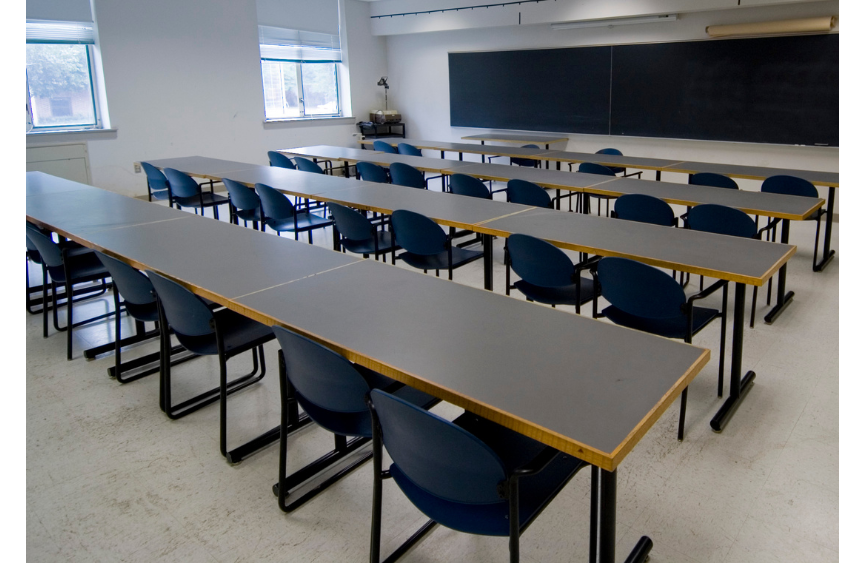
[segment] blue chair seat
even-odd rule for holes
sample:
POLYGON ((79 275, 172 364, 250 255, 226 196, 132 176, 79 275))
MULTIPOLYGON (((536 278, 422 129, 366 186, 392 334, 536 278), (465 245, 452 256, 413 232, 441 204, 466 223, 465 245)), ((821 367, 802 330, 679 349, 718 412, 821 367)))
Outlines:
POLYGON ((169 191, 167 190, 161 190, 159 191, 151 191, 151 195, 153 199, 158 200, 168 200, 169 198, 169 191))
POLYGON ((125 300, 124 303, 128 311, 128 313, 136 319, 148 322, 158 322, 159 320, 158 306, 156 301, 143 304, 134 304, 125 300))
MULTIPOLYGON (((69 264, 70 277, 73 282, 80 282, 86 279, 94 280, 103 278, 109 275, 100 261, 94 253, 90 251, 74 255, 69 264)), ((59 283, 66 282, 65 270, 66 266, 51 267, 49 270, 51 279, 59 283)))
MULTIPOLYGON (((449 266, 449 255, 447 250, 437 254, 431 255, 419 255, 408 252, 404 252, 397 257, 415 268, 423 270, 438 269, 447 269, 449 266)), ((457 247, 452 247, 452 266, 455 268, 483 257, 483 252, 468 250, 457 247)))
MULTIPOLYGON (((602 310, 601 314, 616 324, 634 329, 670 338, 684 339, 687 335, 687 319, 685 315, 669 319, 663 319, 641 318, 623 311, 613 306, 610 306, 602 310)), ((693 311, 693 329, 691 333, 695 334, 707 325, 712 319, 721 313, 717 310, 694 306, 693 311)))
MULTIPOLYGON (((306 231, 315 229, 330 225, 332 221, 316 215, 301 212, 296 215, 298 231, 306 231)), ((283 220, 266 219, 266 225, 279 232, 295 232, 295 220, 291 218, 283 220)))
POLYGON ((198 208, 230 203, 228 197, 211 193, 203 193, 203 200, 200 195, 201 194, 189 197, 184 197, 174 196, 173 199, 175 203, 184 208, 198 208))
MULTIPOLYGON (((390 473, 398 486, 416 507, 430 518, 449 528, 463 532, 491 536, 509 536, 509 508, 507 499, 492 503, 473 504, 450 501, 431 494, 414 483, 393 463, 390 468, 390 473)), ((519 525, 521 531, 586 463, 566 454, 559 454, 542 472, 519 480, 519 525)), ((546 446, 520 434, 469 413, 465 413, 452 422, 468 431, 485 443, 500 457, 508 473, 530 461, 544 450, 546 446)))
MULTIPOLYGON (((216 321, 223 336, 225 355, 234 355, 258 345, 274 339, 274 335, 270 327, 228 309, 223 309, 216 312, 216 321)), ((177 337, 183 346, 194 353, 204 355, 218 355, 215 334, 209 334, 198 336, 185 336, 177 333, 177 337)))
MULTIPOLYGON (((524 280, 520 280, 513 286, 528 298, 536 302, 553 305, 562 304, 571 305, 575 305, 576 291, 575 284, 567 286, 553 287, 543 287, 532 284, 524 280)), ((593 295, 594 285, 592 279, 581 278, 581 302, 582 304, 593 299, 593 295)))
POLYGON ((347 250, 359 254, 380 254, 392 251, 392 240, 391 233, 387 231, 377 230, 378 240, 377 244, 378 248, 377 253, 375 250, 375 240, 372 238, 360 240, 354 240, 343 237, 340 240, 340 244, 347 250))
POLYGON ((239 210, 235 211, 236 216, 243 220, 261 222, 263 218, 260 209, 251 209, 249 210, 239 210))

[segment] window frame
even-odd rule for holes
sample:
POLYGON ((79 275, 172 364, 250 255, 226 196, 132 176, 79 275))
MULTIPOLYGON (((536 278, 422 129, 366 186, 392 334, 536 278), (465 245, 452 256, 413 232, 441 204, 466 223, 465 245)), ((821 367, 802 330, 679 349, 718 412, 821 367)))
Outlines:
POLYGON ((296 83, 299 113, 297 116, 270 117, 266 108, 265 87, 265 78, 262 77, 264 112, 265 121, 291 121, 332 118, 339 118, 343 117, 343 112, 340 99, 339 76, 339 62, 333 60, 321 61, 323 60, 310 61, 274 58, 267 58, 261 57, 261 77, 263 73, 262 63, 267 61, 270 62, 283 62, 296 64, 296 83), (333 114, 306 114, 306 105, 304 100, 303 77, 302 65, 308 64, 329 64, 333 64, 335 93, 337 112, 333 114))
POLYGON ((75 42, 49 41, 28 41, 27 45, 85 45, 91 99, 94 118, 94 123, 39 126, 35 125, 28 71, 26 73, 26 107, 28 119, 29 133, 56 131, 78 131, 98 129, 102 129, 102 122, 98 108, 96 75, 93 71, 93 52, 94 44, 82 44, 75 42))

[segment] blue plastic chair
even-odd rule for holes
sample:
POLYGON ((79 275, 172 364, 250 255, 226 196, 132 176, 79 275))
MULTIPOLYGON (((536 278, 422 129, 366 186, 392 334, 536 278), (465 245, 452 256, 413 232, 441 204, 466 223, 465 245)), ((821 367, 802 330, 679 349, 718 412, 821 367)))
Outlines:
MULTIPOLYGON (((614 166, 608 166, 615 174, 621 174, 625 177, 629 177, 636 176, 639 178, 641 178, 642 171, 638 171, 628 174, 626 172, 626 168, 622 167, 614 166)), ((605 148, 597 151, 595 154, 614 156, 623 156, 622 152, 617 149, 613 148, 605 148)))
POLYGON ((400 398, 426 408, 434 406, 439 400, 364 367, 352 363, 337 353, 300 335, 278 326, 272 328, 281 348, 279 353, 281 400, 281 427, 287 428, 289 432, 311 420, 334 435, 334 449, 291 474, 287 474, 288 443, 285 437, 281 439, 279 479, 275 489, 280 509, 287 513, 293 511, 373 457, 370 450, 361 450, 372 438, 371 416, 366 400, 370 390, 377 388, 392 392, 400 398), (293 491, 331 466, 345 459, 351 461, 341 468, 336 468, 334 474, 311 486, 307 492, 293 499, 293 491), (298 416, 299 405, 306 415, 298 416))
MULTIPOLYGON (((26 228, 26 236, 36 248, 42 261, 42 301, 53 301, 52 308, 53 325, 56 330, 66 332, 67 359, 71 361, 73 352, 73 328, 113 316, 116 312, 109 312, 76 322, 73 319, 74 302, 80 299, 75 300, 74 285, 79 284, 100 281, 104 290, 109 274, 93 252, 87 249, 76 249, 62 248, 52 240, 50 236, 28 222, 26 228), (57 292, 57 286, 64 286, 67 310, 65 327, 59 325, 58 318, 59 296, 57 292), (47 289, 49 283, 52 295, 48 298, 47 289)), ((43 311, 43 337, 48 337, 48 323, 47 312, 43 311)))
MULTIPOLYGON (((512 165, 527 167, 540 167, 540 161, 535 159, 514 157, 510 157, 509 163, 512 165)), ((521 147, 522 148, 535 149, 539 149, 539 146, 535 144, 528 144, 521 147)), ((499 156, 488 156, 488 162, 493 162, 491 160, 499 156)))
POLYGON ((450 192, 454 194, 462 195, 475 198, 488 199, 492 199, 491 193, 483 182, 476 178, 465 174, 452 174, 450 177, 450 192))
POLYGON ((369 254, 374 254, 377 261, 379 254, 383 256, 383 261, 386 262, 386 253, 393 249, 391 233, 384 230, 380 230, 374 225, 361 213, 348 207, 334 203, 329 203, 330 209, 338 239, 339 244, 344 251, 349 251, 363 255, 364 258, 368 258, 369 254))
POLYGON ((393 265, 398 257, 411 266, 426 271, 435 270, 438 277, 440 269, 448 269, 448 280, 452 280, 454 269, 465 265, 482 257, 484 253, 452 246, 451 239, 439 225, 423 215, 407 210, 396 210, 391 217, 391 228, 393 240, 393 246, 398 245, 407 251, 399 255, 393 250, 393 265))
POLYGON ((149 203, 153 200, 169 200, 169 206, 171 206, 171 200, 169 183, 165 175, 160 170, 149 163, 145 162, 140 163, 146 175, 148 195, 149 203))
MULTIPOLYGON (((761 192, 799 196, 814 198, 819 198, 818 192, 814 185, 805 179, 786 175, 775 175, 764 180, 761 187, 761 192)), ((820 229, 822 217, 827 214, 827 209, 820 208, 806 220, 816 220, 817 224, 813 260, 813 270, 817 270, 820 229)), ((776 238, 776 229, 779 219, 768 219, 768 227, 773 229, 771 240, 775 242, 776 238)), ((770 286, 769 284, 768 299, 768 305, 770 302, 770 286)), ((758 224, 758 216, 755 223, 758 224)))
POLYGON ((373 143, 373 149, 380 152, 393 154, 397 154, 400 152, 396 148, 388 143, 376 139, 373 143))
POLYGON ((417 148, 412 145, 405 143, 398 143, 397 150, 399 155, 418 156, 422 156, 421 150, 417 148))
POLYGON ((295 169, 296 167, 292 160, 287 157, 281 153, 276 151, 268 151, 267 155, 271 166, 289 169, 295 169))
POLYGON ((298 170, 308 172, 319 174, 325 174, 325 171, 315 162, 306 158, 295 156, 294 160, 298 170))
POLYGON ((181 285, 152 271, 148 271, 147 275, 153 285, 159 304, 159 320, 162 331, 167 331, 170 326, 183 347, 193 354, 205 356, 217 355, 219 363, 219 386, 177 404, 172 404, 171 363, 170 344, 163 344, 164 351, 161 359, 162 374, 160 406, 170 419, 178 419, 217 401, 220 405, 220 452, 231 463, 238 463, 246 456, 276 441, 280 435, 280 427, 271 430, 229 451, 227 444, 227 399, 229 395, 260 381, 266 373, 263 344, 275 338, 269 327, 226 308, 213 312, 203 300, 181 285), (227 360, 250 350, 252 355, 253 367, 252 371, 232 381, 227 382, 227 360))
MULTIPOLYGON (((54 301, 49 293, 46 299, 41 297, 33 298, 33 294, 42 294, 43 286, 49 283, 49 276, 37 248, 30 238, 26 236, 26 309, 29 314, 37 315, 50 308, 54 301), (42 284, 30 286, 29 265, 30 261, 39 266, 42 272, 42 284)), ((106 292, 106 286, 93 286, 80 289, 75 299, 77 302, 98 296, 106 292)), ((57 245, 68 255, 82 254, 91 250, 72 241, 65 240, 57 245)), ((66 306, 67 302, 63 302, 65 289, 59 294, 58 307, 66 306)), ((42 232, 35 225, 27 221, 26 226, 42 232)))
POLYGON ((689 174, 688 183, 694 185, 707 186, 731 189, 737 189, 739 188, 736 182, 728 176, 715 173, 704 172, 702 173, 689 174))
POLYGON ((238 225, 240 220, 244 221, 244 226, 247 226, 250 220, 254 229, 258 229, 263 217, 260 198, 253 189, 241 183, 225 178, 222 181, 227 189, 231 206, 230 211, 231 223, 238 225))
POLYGON ((611 217, 632 221, 671 227, 678 226, 678 221, 671 207, 664 201, 653 196, 638 194, 630 194, 617 197, 611 217))
POLYGON ((313 243, 312 230, 329 226, 334 222, 306 211, 297 211, 287 197, 282 193, 262 183, 257 183, 254 188, 260 198, 264 217, 263 224, 263 230, 267 226, 274 229, 280 236, 280 232, 293 232, 297 241, 300 232, 307 232, 309 243, 313 243))
POLYGON ((466 411, 454 421, 446 420, 379 389, 373 389, 369 395, 373 416, 373 479, 374 483, 370 561, 380 561, 382 496, 383 479, 392 478, 411 503, 429 518, 429 522, 387 558, 385 562, 394 562, 437 524, 465 533, 509 537, 510 562, 519 562, 519 537, 551 501, 587 463, 466 411), (381 470, 384 446, 392 460, 389 471, 381 470))
MULTIPOLYGON (((596 270, 592 271, 596 283, 594 291, 600 293, 610 304, 600 314, 616 324, 638 330, 691 343, 694 336, 716 318, 721 317, 719 383, 722 387, 725 352, 726 312, 728 281, 720 280, 706 289, 688 298, 677 281, 661 270, 637 261, 615 257, 605 257, 598 261, 596 270), (723 288, 722 311, 695 306, 694 302, 707 296, 723 288)), ((688 387, 682 391, 678 432, 678 439, 683 440, 688 387)), ((594 317, 599 316, 596 299, 594 299, 594 317)))
POLYGON ((506 191, 507 193, 507 202, 520 204, 542 208, 554 208, 554 202, 551 198, 546 190, 532 182, 518 179, 509 180, 506 191))
POLYGON ((164 171, 170 185, 172 202, 180 210, 184 208, 193 208, 197 215, 197 209, 201 208, 201 215, 203 216, 205 207, 213 207, 214 219, 218 220, 218 205, 229 204, 229 198, 212 193, 203 193, 200 186, 193 178, 178 170, 167 168, 164 171))
MULTIPOLYGON (((162 345, 168 340, 170 344, 169 336, 162 336, 158 327, 151 331, 146 331, 145 322, 153 322, 158 326, 159 314, 157 302, 152 285, 148 277, 128 264, 101 252, 95 252, 97 257, 112 277, 114 302, 116 308, 120 307, 119 302, 123 297, 123 307, 135 321, 136 334, 126 339, 122 337, 122 319, 114 320, 115 359, 113 367, 108 368, 108 374, 122 383, 128 383, 161 371, 162 345), (121 347, 154 338, 159 336, 160 342, 159 351, 122 363, 121 356, 121 347), (127 372, 137 371, 128 376, 127 372)), ((171 365, 182 363, 197 356, 189 353, 174 360, 171 365)), ((185 348, 178 346, 171 349, 171 355, 185 352, 185 348)))
MULTIPOLYGON (((769 226, 759 231, 756 224, 746 213, 728 206, 708 204, 694 206, 689 213, 689 225, 692 230, 760 240, 764 232, 769 230, 769 226)), ((754 287, 751 313, 750 328, 754 327, 755 312, 757 300, 758 287, 754 287)), ((718 390, 719 396, 722 396, 722 386, 718 390)))
MULTIPOLYGON (((609 167, 594 163, 585 162, 580 164, 578 168, 578 172, 592 174, 616 177, 615 172, 609 167)), ((606 215, 610 215, 610 201, 613 197, 607 195, 603 195, 595 193, 585 193, 585 198, 584 210, 587 215, 590 211, 589 202, 590 197, 597 199, 598 216, 601 216, 601 200, 606 200, 606 215)))
POLYGON ((380 166, 373 163, 361 161, 356 164, 357 171, 361 180, 377 183, 386 183, 389 181, 388 170, 380 166))
POLYGON ((510 296, 510 290, 516 289, 526 296, 527 300, 555 306, 559 304, 573 305, 579 315, 581 305, 594 299, 594 286, 592 280, 580 276, 581 267, 575 267, 568 255, 548 242, 531 236, 520 234, 511 234, 506 241, 506 295, 510 296), (512 285, 510 271, 512 267, 521 279, 512 285))
POLYGON ((403 163, 392 163, 390 166, 390 173, 392 184, 421 189, 427 189, 426 181, 423 173, 414 167, 403 163))

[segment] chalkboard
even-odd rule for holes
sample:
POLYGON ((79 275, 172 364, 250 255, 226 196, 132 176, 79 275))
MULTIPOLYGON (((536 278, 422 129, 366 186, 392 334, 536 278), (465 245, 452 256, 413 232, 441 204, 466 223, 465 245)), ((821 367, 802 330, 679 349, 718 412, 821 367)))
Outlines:
POLYGON ((767 143, 838 146, 838 34, 698 41, 558 49, 449 54, 451 121, 453 126, 767 143))
POLYGON ((603 134, 609 133, 611 47, 576 48, 466 53, 449 53, 451 125, 457 126, 546 131, 560 131, 603 134))

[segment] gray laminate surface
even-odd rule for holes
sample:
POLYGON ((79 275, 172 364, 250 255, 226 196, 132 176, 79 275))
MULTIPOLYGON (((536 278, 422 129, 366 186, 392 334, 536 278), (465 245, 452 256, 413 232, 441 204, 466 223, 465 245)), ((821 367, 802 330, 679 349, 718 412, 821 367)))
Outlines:
POLYGON ((762 286, 796 250, 796 246, 660 226, 609 218, 536 208, 529 211, 481 225, 476 230, 489 233, 496 231, 504 236, 517 233, 525 234, 546 240, 561 247, 595 254, 621 256, 641 261, 659 267, 693 272, 704 276, 727 279, 752 285, 762 286))
POLYGON ((690 173, 707 172, 723 174, 735 178, 742 178, 762 180, 775 175, 789 175, 807 180, 816 185, 838 187, 839 181, 838 173, 767 167, 722 164, 688 161, 677 164, 668 169, 672 171, 690 173))
POLYGON ((681 162, 676 160, 653 158, 637 157, 633 157, 564 151, 545 151, 540 153, 540 158, 552 161, 575 163, 590 162, 610 166, 639 169, 641 168, 652 169, 661 169, 681 162))
MULTIPOLYGON (((436 150, 457 153, 465 153, 477 155, 485 155, 504 156, 524 158, 539 158, 553 152, 542 149, 537 149, 512 146, 483 145, 472 143, 464 143, 421 140, 414 140, 399 138, 384 138, 380 140, 394 146, 403 142, 420 149, 436 150)), ((375 140, 365 140, 360 142, 368 146, 373 144, 375 140)))
POLYGON ((482 178, 501 181, 508 181, 512 179, 520 179, 532 182, 544 187, 579 191, 583 191, 586 187, 610 180, 609 176, 534 168, 500 164, 465 162, 462 166, 451 171, 482 178))
POLYGON ((465 136, 461 139, 468 140, 527 143, 533 143, 548 144, 570 140, 568 134, 555 133, 543 134, 540 133, 534 134, 503 133, 499 132, 490 132, 465 136))
POLYGON ((337 161, 344 161, 348 160, 353 161, 361 160, 366 154, 372 154, 377 153, 376 151, 338 146, 324 145, 313 145, 293 148, 279 149, 278 152, 286 154, 319 159, 337 161))
POLYGON ((825 203, 823 199, 747 191, 695 185, 690 185, 631 178, 615 178, 595 185, 590 189, 594 192, 608 191, 618 196, 625 194, 640 194, 649 195, 671 203, 692 206, 703 204, 718 204, 739 209, 750 214, 770 216, 795 220, 803 220, 825 203))
POLYGON ((216 178, 228 178, 252 187, 257 183, 261 183, 289 194, 311 197, 331 190, 353 188, 360 186, 367 186, 373 184, 351 178, 345 178, 276 167, 262 166, 257 166, 250 169, 217 173, 216 178))
POLYGON ((378 263, 367 261, 242 298, 241 302, 274 320, 383 364, 424 382, 420 387, 437 386, 561 436, 564 440, 592 447, 610 456, 706 350, 574 315, 550 311, 551 309, 378 263))
POLYGON ((60 193, 95 188, 85 184, 61 178, 38 171, 31 171, 26 173, 26 196, 60 193))
POLYGON ((207 178, 211 175, 223 172, 249 169, 258 166, 255 164, 232 161, 199 156, 188 156, 178 158, 147 160, 145 161, 160 169, 170 168, 175 169, 196 177, 203 178, 207 178))
POLYGON ((357 208, 387 213, 402 209, 417 212, 439 223, 460 228, 470 228, 475 224, 527 210, 528 206, 481 199, 422 189, 417 189, 395 185, 374 183, 370 186, 342 189, 321 194, 318 198, 324 201, 334 202, 357 208))

